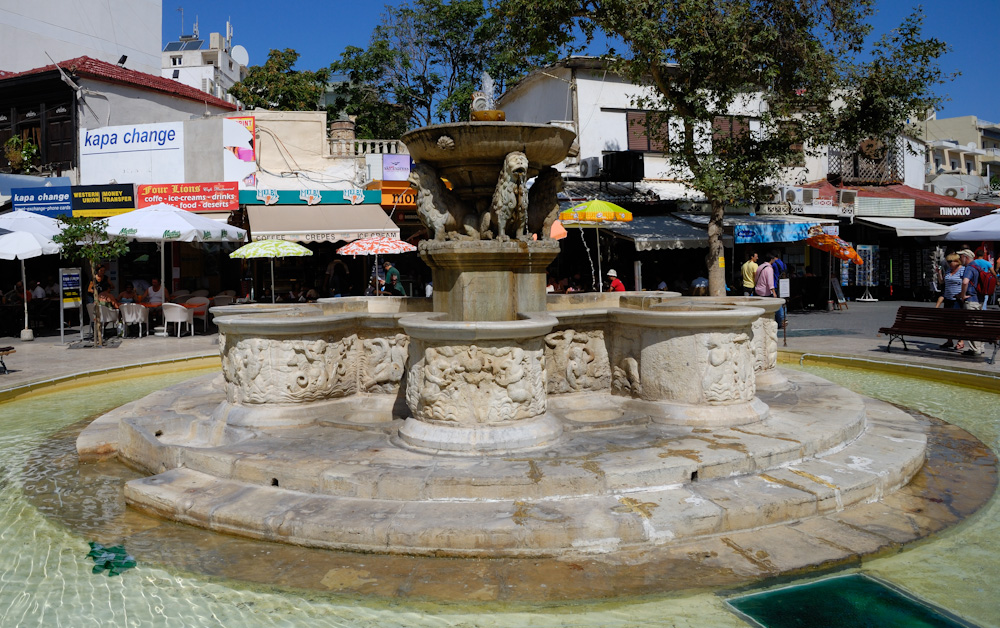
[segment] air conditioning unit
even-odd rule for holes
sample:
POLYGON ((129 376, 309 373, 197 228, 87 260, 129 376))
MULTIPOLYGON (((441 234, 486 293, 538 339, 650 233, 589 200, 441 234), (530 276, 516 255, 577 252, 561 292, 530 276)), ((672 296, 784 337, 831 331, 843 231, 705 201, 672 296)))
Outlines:
POLYGON ((579 177, 585 179, 594 179, 599 177, 601 172, 601 157, 588 157, 581 160, 580 162, 579 177))
POLYGON ((602 172, 607 180, 615 182, 635 182, 642 181, 644 177, 644 158, 643 153, 636 151, 618 151, 603 155, 602 172))
POLYGON ((945 189, 944 195, 951 197, 962 199, 966 199, 967 197, 966 191, 965 187, 950 187, 945 189))
POLYGON ((782 187, 782 200, 787 203, 800 205, 803 204, 803 188, 799 187, 782 187))
POLYGON ((856 203, 857 195, 857 191, 851 190, 842 189, 838 191, 838 195, 837 197, 838 205, 852 205, 856 203))
POLYGON ((810 205, 814 204, 818 197, 818 190, 809 188, 802 188, 802 203, 805 205, 810 205))

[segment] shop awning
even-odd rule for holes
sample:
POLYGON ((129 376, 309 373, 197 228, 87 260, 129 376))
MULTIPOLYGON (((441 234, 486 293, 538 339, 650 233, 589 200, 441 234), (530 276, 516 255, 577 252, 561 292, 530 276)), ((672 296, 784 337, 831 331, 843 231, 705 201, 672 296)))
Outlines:
POLYGON ((941 236, 950 232, 953 227, 914 218, 896 218, 870 217, 866 216, 855 218, 856 223, 868 224, 877 228, 895 230, 897 235, 910 237, 919 236, 941 236))
MULTIPOLYGON (((796 242, 806 239, 809 235, 809 230, 814 227, 839 224, 839 220, 785 215, 729 215, 724 217, 723 224, 727 234, 732 234, 736 244, 783 242, 796 242)), ((707 226, 710 218, 707 214, 674 214, 679 218, 694 225, 707 226)))
POLYGON ((399 238, 399 230, 380 205, 295 205, 247 206, 252 240, 280 239, 304 242, 322 242, 351 241, 367 237, 384 236, 399 238))
POLYGON ((198 215, 207 218, 223 223, 227 223, 232 213, 227 211, 225 212, 198 212, 198 215))
MULTIPOLYGON (((708 235, 705 228, 687 223, 670 216, 636 216, 629 222, 616 222, 603 229, 617 236, 634 242, 636 251, 708 248, 708 235)), ((725 246, 732 246, 732 237, 725 236, 724 241, 725 246)))

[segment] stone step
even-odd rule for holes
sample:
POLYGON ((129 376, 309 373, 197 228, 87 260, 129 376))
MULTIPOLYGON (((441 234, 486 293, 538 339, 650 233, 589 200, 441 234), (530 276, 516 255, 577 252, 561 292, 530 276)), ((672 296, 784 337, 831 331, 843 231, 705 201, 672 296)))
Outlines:
POLYGON ((130 481, 124 493, 129 505, 171 519, 227 533, 324 548, 434 555, 474 556, 478 555, 539 556, 598 553, 655 545, 802 520, 872 501, 907 482, 922 465, 926 441, 922 423, 888 404, 865 399, 868 428, 848 444, 759 472, 663 486, 625 488, 597 494, 510 498, 431 498, 391 499, 319 494, 294 490, 279 482, 278 486, 214 476, 188 468, 174 468, 156 476, 130 481))
POLYGON ((475 457, 437 456, 411 451, 394 443, 393 434, 400 422, 374 427, 324 425, 297 429, 295 436, 283 430, 260 431, 241 441, 213 447, 213 438, 227 429, 207 420, 212 403, 165 408, 158 412, 145 404, 136 416, 121 421, 119 435, 130 463, 154 473, 180 466, 221 478, 267 487, 276 482, 289 490, 343 497, 408 501, 414 500, 539 499, 570 496, 599 498, 618 491, 646 489, 758 473, 830 451, 858 437, 865 426, 865 404, 859 396, 826 381, 803 374, 793 374, 793 386, 771 393, 762 389, 761 396, 771 407, 770 417, 754 425, 710 430, 656 424, 624 407, 611 421, 582 425, 567 418, 563 441, 544 451, 518 456, 475 457))

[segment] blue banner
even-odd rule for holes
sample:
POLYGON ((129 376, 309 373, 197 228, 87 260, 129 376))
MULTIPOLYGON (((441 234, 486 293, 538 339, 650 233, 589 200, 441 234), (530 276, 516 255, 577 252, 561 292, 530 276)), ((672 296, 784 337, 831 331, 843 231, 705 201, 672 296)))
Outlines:
POLYGON ((809 235, 809 230, 813 225, 808 223, 786 222, 770 222, 768 223, 742 224, 734 224, 734 239, 737 244, 781 242, 795 242, 806 239, 809 235))
POLYGON ((48 187, 12 188, 12 202, 14 210, 25 210, 55 218, 64 215, 72 216, 72 189, 69 185, 48 187))

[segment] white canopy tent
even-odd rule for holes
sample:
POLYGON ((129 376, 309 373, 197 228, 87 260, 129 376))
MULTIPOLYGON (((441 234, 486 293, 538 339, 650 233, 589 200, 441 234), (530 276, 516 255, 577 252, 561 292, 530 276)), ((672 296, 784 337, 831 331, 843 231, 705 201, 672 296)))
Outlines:
POLYGON ((955 225, 947 235, 934 239, 938 240, 968 242, 985 241, 995 241, 1000 240, 1000 208, 988 215, 966 221, 955 225))

